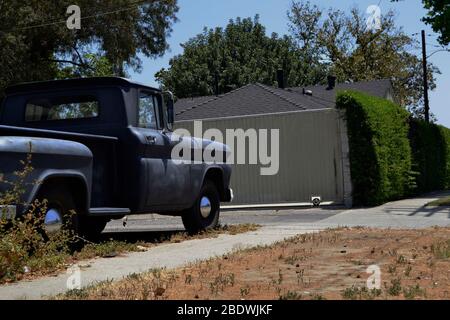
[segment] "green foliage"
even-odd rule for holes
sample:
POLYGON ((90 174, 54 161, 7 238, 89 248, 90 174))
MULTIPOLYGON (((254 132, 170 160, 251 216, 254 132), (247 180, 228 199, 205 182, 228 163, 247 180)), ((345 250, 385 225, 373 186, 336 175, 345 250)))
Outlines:
POLYGON ((434 256, 438 259, 449 259, 450 257, 450 240, 446 240, 448 241, 436 243, 432 245, 431 250, 434 256))
POLYGON ((392 199, 400 198, 408 194, 411 188, 411 150, 408 138, 408 121, 409 113, 399 106, 389 101, 357 92, 346 91, 338 94, 337 103, 338 108, 344 109, 346 113, 350 150, 351 173, 354 191, 353 196, 356 204, 369 205, 377 205, 392 199))
POLYGON ((170 60, 170 69, 162 69, 156 75, 156 79, 165 87, 173 91, 179 98, 215 94, 216 76, 218 81, 219 92, 224 93, 251 83, 259 82, 268 85, 277 85, 277 69, 283 69, 289 85, 314 84, 325 78, 324 69, 315 67, 315 63, 300 50, 297 50, 291 38, 286 36, 280 37, 275 33, 267 37, 265 28, 256 16, 254 20, 250 18, 230 20, 229 24, 224 28, 207 29, 182 45, 184 52, 170 60))
POLYGON ((450 187, 450 130, 444 127, 431 123, 427 123, 423 120, 411 119, 410 124, 410 139, 412 151, 413 163, 413 170, 418 172, 417 181, 417 192, 421 193, 436 190, 442 190, 450 187))
MULTIPOLYGON (((409 109, 416 117, 423 117, 423 77, 421 57, 410 52, 419 46, 418 42, 396 25, 395 14, 392 10, 382 14, 380 20, 380 28, 376 30, 366 29, 366 13, 359 11, 356 7, 347 12, 331 8, 324 10, 303 0, 296 1, 292 3, 289 14, 290 30, 300 49, 320 55, 322 65, 337 76, 339 82, 352 81, 364 81, 382 79, 391 79, 395 90, 396 102, 409 109)), ((440 70, 430 63, 428 76, 431 91, 435 88, 435 76, 440 70)))
MULTIPOLYGON (((69 255, 69 246, 74 240, 74 236, 72 232, 65 228, 57 233, 47 233, 44 228, 44 218, 47 207, 46 199, 41 203, 37 200, 31 204, 29 210, 21 219, 7 220, 5 216, 5 212, 0 212, 0 283, 14 281, 20 279, 25 273, 58 268, 65 262, 69 255)), ((0 193, 0 205, 6 206, 9 205, 22 204, 21 200, 25 189, 27 179, 33 170, 31 163, 32 157, 29 153, 25 161, 22 161, 23 168, 14 173, 14 181, 10 182, 0 176, 0 183, 8 188, 0 193)))
POLYGON ((43 227, 46 208, 46 202, 41 203, 37 202, 33 203, 29 212, 20 219, 9 221, 0 217, 0 283, 14 281, 21 279, 25 273, 32 272, 36 273, 45 270, 54 270, 59 268, 65 263, 69 256, 69 246, 74 240, 73 234, 69 230, 65 229, 55 233, 46 233, 43 227))
POLYGON ((353 285, 353 286, 342 291, 341 290, 341 295, 343 299, 350 300, 372 300, 380 296, 381 296, 382 292, 381 289, 375 289, 377 288, 369 289, 366 287, 358 287, 353 285))
POLYGON ((391 284, 387 289, 388 294, 392 296, 399 296, 402 291, 401 280, 400 278, 395 278, 391 280, 391 284))
MULTIPOLYGON (((422 0, 424 8, 428 11, 426 16, 421 20, 432 26, 433 32, 440 33, 438 40, 444 46, 450 44, 450 0, 422 0)), ((391 0, 391 2, 398 2, 401 0, 391 0)))
POLYGON ((59 79, 64 79, 84 77, 93 77, 112 76, 115 74, 113 65, 106 57, 99 54, 85 54, 82 58, 85 64, 83 65, 62 65, 59 69, 56 76, 59 79))
POLYGON ((439 126, 440 131, 446 146, 446 150, 445 154, 446 154, 445 158, 446 164, 446 170, 445 179, 444 186, 443 184, 444 189, 450 189, 450 129, 443 126, 439 126))
POLYGON ((423 18, 423 21, 431 25, 434 31, 441 34, 438 40, 442 45, 448 45, 450 42, 450 0, 423 0, 424 7, 428 10, 427 16, 423 18))
POLYGON ((2 69, 0 76, 0 97, 5 87, 14 83, 47 80, 57 78, 60 72, 65 73, 71 67, 81 72, 102 72, 106 70, 95 70, 96 66, 103 69, 95 59, 85 58, 87 54, 94 54, 103 57, 112 64, 115 75, 124 75, 127 67, 137 71, 141 71, 141 61, 137 55, 141 54, 151 58, 162 56, 168 48, 167 40, 172 30, 172 24, 177 21, 178 4, 176 0, 141 1, 131 0, 108 0, 102 1, 78 0, 74 3, 81 8, 82 19, 80 30, 69 30, 65 24, 69 16, 66 12, 67 8, 75 2, 69 0, 32 0, 28 1, 2 0, 0 4, 0 65, 2 69))

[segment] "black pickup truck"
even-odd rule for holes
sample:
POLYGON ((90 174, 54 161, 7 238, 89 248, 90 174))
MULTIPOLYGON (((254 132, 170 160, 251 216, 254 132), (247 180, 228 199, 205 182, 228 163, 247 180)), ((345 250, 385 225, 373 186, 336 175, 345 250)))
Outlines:
MULTIPOLYGON (((33 169, 27 178, 26 188, 21 203, 5 206, 0 211, 9 216, 19 217, 25 213, 33 201, 47 199, 48 204, 45 222, 49 230, 61 228, 69 211, 76 213, 69 223, 77 233, 87 236, 99 234, 110 219, 120 219, 131 214, 157 213, 166 215, 181 216, 187 231, 194 232, 215 227, 218 223, 221 202, 233 201, 230 186, 231 167, 225 163, 229 152, 228 147, 215 142, 189 137, 175 137, 171 129, 174 121, 173 95, 123 78, 103 77, 29 83, 8 87, 0 111, 0 173, 4 182, 14 180, 23 160, 30 154, 33 169), (177 143, 188 143, 194 154, 199 148, 203 150, 209 145, 215 144, 223 155, 224 162, 194 162, 174 160, 171 152, 177 143)), ((0 182, 0 194, 10 185, 0 182)))

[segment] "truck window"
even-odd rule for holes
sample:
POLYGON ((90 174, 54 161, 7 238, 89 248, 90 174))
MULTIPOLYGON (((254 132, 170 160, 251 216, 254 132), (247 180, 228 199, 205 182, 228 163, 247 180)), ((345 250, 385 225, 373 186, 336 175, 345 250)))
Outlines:
POLYGON ((157 102, 156 98, 154 95, 142 92, 139 99, 139 111, 138 115, 139 117, 138 126, 142 128, 154 129, 158 129, 157 116, 156 110, 157 102))
POLYGON ((63 98, 59 97, 59 98, 48 99, 44 98, 27 101, 25 112, 25 121, 29 122, 77 119, 96 118, 99 114, 99 101, 94 97, 77 97, 63 98))

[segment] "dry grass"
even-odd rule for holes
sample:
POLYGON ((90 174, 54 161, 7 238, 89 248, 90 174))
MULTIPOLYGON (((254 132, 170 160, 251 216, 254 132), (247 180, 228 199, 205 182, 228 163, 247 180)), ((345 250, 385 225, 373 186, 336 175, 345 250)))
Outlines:
POLYGON ((186 232, 179 232, 168 236, 161 236, 154 239, 150 242, 142 241, 126 241, 108 240, 97 243, 87 242, 79 251, 71 251, 67 243, 73 239, 69 234, 63 234, 48 241, 44 241, 37 231, 38 226, 30 224, 29 221, 18 222, 20 229, 0 230, 0 283, 14 282, 26 279, 28 280, 47 275, 56 274, 64 270, 71 265, 93 258, 111 258, 131 252, 145 251, 158 245, 170 243, 179 243, 184 241, 196 239, 215 238, 222 234, 234 235, 257 230, 260 226, 253 224, 231 225, 220 226, 214 229, 191 235, 186 232), (28 242, 30 238, 34 240, 32 243, 28 242))
POLYGON ((85 289, 73 291, 57 297, 57 299, 122 299, 126 300, 147 299, 280 299, 420 299, 450 299, 450 261, 448 255, 450 228, 433 228, 421 230, 387 230, 356 228, 352 229, 343 229, 329 230, 316 234, 303 235, 268 247, 240 250, 222 257, 192 264, 175 270, 155 270, 142 274, 134 274, 121 281, 115 282, 104 282, 85 289), (365 284, 369 276, 365 271, 369 265, 378 265, 381 270, 381 288, 368 290, 365 284))

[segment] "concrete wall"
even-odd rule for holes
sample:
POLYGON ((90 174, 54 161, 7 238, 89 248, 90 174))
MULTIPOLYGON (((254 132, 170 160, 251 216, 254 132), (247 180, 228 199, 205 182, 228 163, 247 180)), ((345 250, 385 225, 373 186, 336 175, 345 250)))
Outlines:
MULTIPOLYGON (((344 121, 338 111, 334 109, 323 109, 291 112, 287 113, 226 118, 207 120, 202 120, 203 132, 210 128, 217 128, 225 134, 226 129, 269 129, 269 138, 271 129, 279 129, 279 173, 272 176, 261 175, 261 168, 265 165, 233 165, 232 185, 235 195, 234 205, 292 204, 301 203, 309 203, 312 196, 321 196, 323 201, 350 205, 351 201, 351 184, 348 157, 348 145, 344 121)), ((176 128, 184 128, 193 133, 193 121, 176 123, 176 128)), ((272 148, 269 143, 269 151, 272 148)), ((247 152, 249 147, 246 145, 247 152)))

